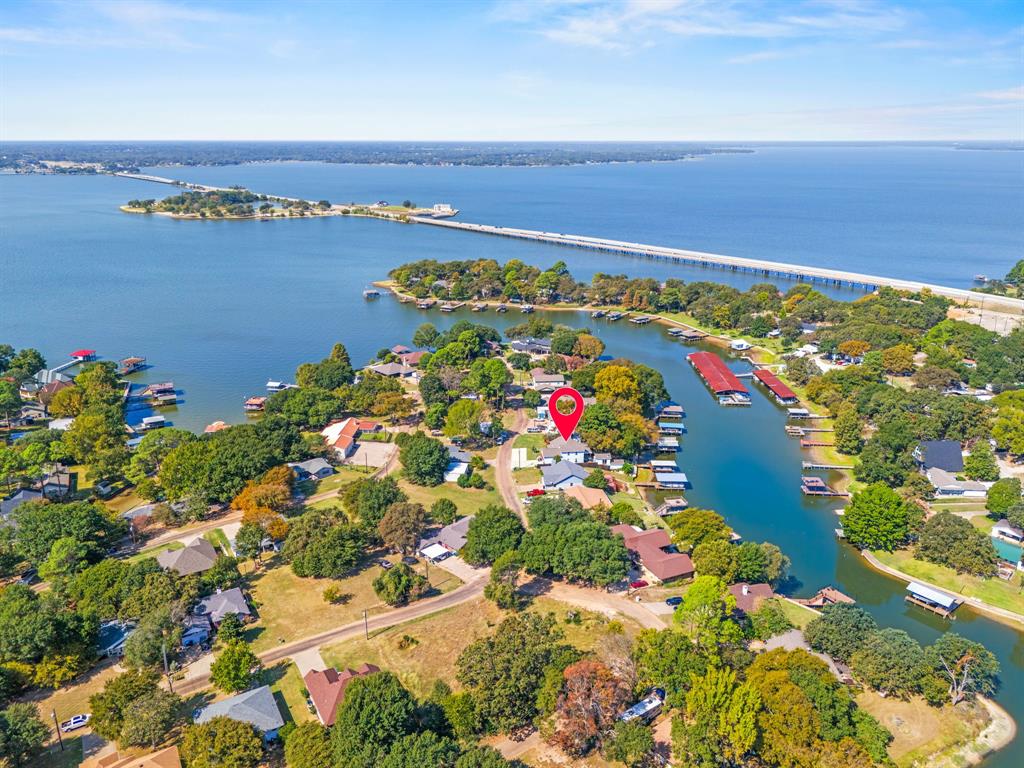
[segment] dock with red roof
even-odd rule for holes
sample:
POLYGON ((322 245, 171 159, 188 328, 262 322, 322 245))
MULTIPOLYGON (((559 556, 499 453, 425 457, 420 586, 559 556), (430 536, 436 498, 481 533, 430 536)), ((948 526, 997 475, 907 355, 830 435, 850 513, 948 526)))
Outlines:
POLYGON ((699 351, 687 355, 688 360, 715 395, 721 405, 750 405, 750 393, 719 356, 707 351, 699 351))
POLYGON ((766 387, 780 404, 787 405, 797 403, 799 399, 793 390, 780 380, 776 374, 769 370, 765 369, 758 369, 753 372, 754 379, 766 387))

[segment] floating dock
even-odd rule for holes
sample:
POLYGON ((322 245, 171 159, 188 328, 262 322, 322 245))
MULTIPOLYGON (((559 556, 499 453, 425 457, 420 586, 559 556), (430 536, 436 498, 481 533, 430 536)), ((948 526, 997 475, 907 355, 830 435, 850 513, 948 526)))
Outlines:
POLYGON ((822 497, 849 497, 849 493, 838 491, 832 488, 820 478, 815 476, 803 476, 801 479, 801 490, 804 495, 822 497))

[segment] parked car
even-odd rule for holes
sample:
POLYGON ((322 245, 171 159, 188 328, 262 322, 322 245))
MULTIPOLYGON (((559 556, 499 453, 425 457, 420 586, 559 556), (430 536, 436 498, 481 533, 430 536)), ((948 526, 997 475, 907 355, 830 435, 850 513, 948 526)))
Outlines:
POLYGON ((540 489, 532 489, 526 492, 526 496, 531 498, 546 495, 546 490, 540 489))
POLYGON ((37 581, 38 575, 37 569, 33 568, 29 568, 21 574, 18 580, 18 584, 29 585, 37 581))
POLYGON ((74 716, 60 724, 60 729, 62 733, 68 733, 83 727, 87 724, 91 716, 90 714, 80 714, 74 716))
POLYGON ((380 558, 375 561, 377 565, 381 567, 382 569, 387 570, 393 567, 393 564, 388 560, 384 558, 380 558))
POLYGON ((644 580, 640 579, 629 583, 630 588, 635 589, 640 589, 649 586, 648 582, 644 580))
POLYGON ((683 602, 683 598, 679 596, 674 596, 666 599, 665 602, 667 605, 675 607, 679 605, 683 602))
POLYGON ((418 563, 418 559, 415 557, 410 555, 402 556, 402 562, 407 565, 415 565, 418 563))

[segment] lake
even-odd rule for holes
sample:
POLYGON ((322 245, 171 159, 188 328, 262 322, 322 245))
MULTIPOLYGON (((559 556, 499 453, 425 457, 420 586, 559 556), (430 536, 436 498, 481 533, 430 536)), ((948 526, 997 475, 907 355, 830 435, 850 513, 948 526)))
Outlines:
MULTIPOLYGON (((140 382, 172 379, 182 392, 181 405, 167 416, 176 425, 198 430, 216 419, 240 423, 244 397, 263 393, 267 379, 291 380, 297 364, 325 356, 334 342, 343 341, 358 364, 392 343, 409 343, 415 326, 428 319, 442 328, 462 317, 502 328, 521 321, 521 315, 423 312, 387 297, 366 302, 361 291, 396 265, 414 259, 518 258, 543 267, 563 259, 577 278, 587 279, 596 271, 750 284, 750 277, 593 252, 367 219, 329 218, 265 222, 202 222, 123 214, 117 206, 132 198, 169 196, 172 187, 109 177, 0 176, 0 341, 39 348, 54 366, 75 348, 92 347, 109 360, 138 353, 154 366, 135 378, 140 382)), ((461 220, 603 236, 968 286, 976 272, 1002 276, 1019 256, 1024 238, 1024 154, 924 148, 783 148, 677 163, 545 168, 433 168, 271 164, 236 167, 149 169, 161 175, 220 185, 242 184, 258 191, 334 201, 447 202, 461 209, 461 220)), ((799 492, 801 450, 783 431, 784 412, 754 386, 752 408, 719 408, 685 360, 687 350, 659 328, 592 320, 583 314, 559 313, 559 321, 593 328, 614 355, 626 356, 661 370, 671 393, 689 414, 679 464, 693 482, 690 504, 718 510, 747 540, 772 540, 793 559, 794 594, 807 595, 830 583, 854 597, 883 624, 903 628, 924 643, 950 628, 984 642, 1004 666, 999 701, 1024 724, 1024 635, 961 608, 953 624, 904 603, 902 585, 867 568, 855 550, 835 540, 835 503, 806 500, 799 492)), ((1022 751, 1015 745, 986 763, 999 767, 1019 764, 1022 751)))

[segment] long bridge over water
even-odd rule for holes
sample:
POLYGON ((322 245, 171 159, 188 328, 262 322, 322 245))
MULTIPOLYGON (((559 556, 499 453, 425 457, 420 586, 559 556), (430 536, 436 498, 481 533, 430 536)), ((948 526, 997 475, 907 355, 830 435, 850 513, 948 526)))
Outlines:
POLYGON ((1024 300, 910 280, 857 273, 840 270, 718 254, 585 236, 478 224, 414 216, 409 219, 416 223, 492 235, 623 254, 738 272, 747 272, 769 277, 775 276, 806 282, 816 282, 871 291, 883 286, 914 292, 929 290, 933 293, 956 301, 1002 311, 1024 314, 1024 300))

